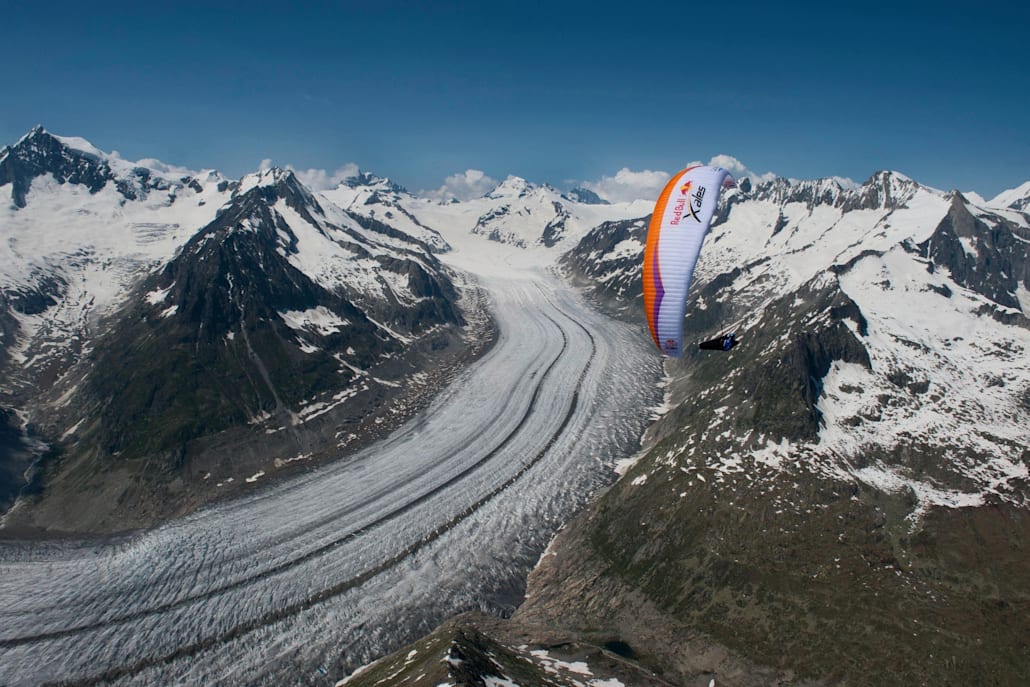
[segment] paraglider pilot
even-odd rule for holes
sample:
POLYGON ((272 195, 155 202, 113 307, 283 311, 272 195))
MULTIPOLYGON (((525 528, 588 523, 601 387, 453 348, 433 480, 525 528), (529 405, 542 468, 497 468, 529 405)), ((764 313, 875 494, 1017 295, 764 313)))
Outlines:
POLYGON ((729 351, 739 342, 734 331, 723 336, 700 343, 698 348, 706 350, 714 350, 729 351))

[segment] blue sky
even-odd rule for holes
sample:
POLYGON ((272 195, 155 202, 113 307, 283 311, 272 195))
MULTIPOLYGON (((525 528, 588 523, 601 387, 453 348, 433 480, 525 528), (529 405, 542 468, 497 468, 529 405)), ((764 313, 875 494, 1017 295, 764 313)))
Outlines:
POLYGON ((620 170, 673 172, 691 161, 731 154, 754 172, 804 178, 840 175, 863 181, 878 169, 895 169, 933 187, 976 191, 988 197, 1030 179, 1030 50, 1025 36, 1030 16, 1026 3, 868 2, 838 8, 837 3, 748 3, 414 2, 380 1, 355 3, 4 3, 0 35, 6 58, 0 73, 0 143, 12 143, 38 122, 57 134, 83 137, 130 160, 149 157, 197 169, 213 167, 233 177, 257 169, 266 158, 281 166, 334 170, 351 162, 415 190, 439 188, 449 176, 475 168, 496 179, 512 174, 560 186, 614 175, 620 170))

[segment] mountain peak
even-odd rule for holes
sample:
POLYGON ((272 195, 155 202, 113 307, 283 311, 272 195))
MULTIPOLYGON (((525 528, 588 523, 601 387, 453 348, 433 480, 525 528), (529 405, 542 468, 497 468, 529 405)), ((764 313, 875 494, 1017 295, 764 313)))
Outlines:
POLYGON ((93 193, 99 192, 113 176, 108 156, 84 139, 57 136, 45 130, 41 125, 36 125, 13 146, 4 148, 0 157, 0 179, 2 184, 11 183, 11 196, 15 207, 22 208, 26 206, 26 196, 34 178, 50 173, 59 183, 72 183, 84 185, 93 193))
POLYGON ((47 135, 48 133, 44 127, 40 124, 36 124, 11 147, 15 147, 20 145, 27 140, 34 138, 38 136, 47 135))
POLYGON ((24 208, 34 179, 48 174, 59 184, 73 184, 85 186, 94 195, 111 182, 126 200, 138 200, 148 196, 153 190, 168 191, 190 185, 196 192, 201 188, 198 179, 214 182, 221 181, 221 176, 212 170, 200 173, 153 159, 146 159, 135 162, 121 158, 117 152, 106 153, 84 138, 57 135, 37 124, 13 145, 0 149, 0 188, 10 183, 12 200, 15 208, 24 208))
POLYGON ((401 193, 407 193, 407 190, 389 179, 370 172, 360 170, 354 175, 346 178, 341 181, 339 185, 351 188, 368 187, 401 193))
POLYGON ((871 183, 875 180, 897 179, 906 182, 912 182, 912 179, 903 173, 888 169, 883 169, 874 172, 866 182, 866 184, 871 183))
POLYGON ((969 201, 963 193, 957 190, 953 190, 948 195, 952 209, 959 208, 963 208, 969 204, 969 201))
POLYGON ((510 175, 491 191, 486 196, 494 199, 523 197, 535 190, 535 186, 523 178, 514 175, 510 175))
POLYGON ((241 178, 239 187, 236 193, 241 195, 256 187, 275 186, 285 183, 300 183, 293 171, 288 169, 284 169, 277 166, 271 166, 252 173, 246 174, 241 178))
POLYGON ((835 205, 850 192, 855 190, 845 185, 845 180, 835 177, 810 180, 800 180, 775 177, 754 184, 749 191, 741 181, 738 188, 743 192, 757 198, 783 204, 794 202, 804 203, 810 207, 817 205, 835 205))
POLYGON ((232 196, 234 201, 240 201, 239 211, 246 215, 254 211, 254 203, 261 205, 272 205, 280 199, 309 220, 312 224, 318 225, 313 215, 325 216, 324 210, 307 187, 296 175, 293 170, 273 166, 244 176, 232 196))
POLYGON ((809 180, 786 179, 779 177, 756 184, 751 193, 754 197, 781 203, 798 202, 811 206, 820 205, 831 205, 839 207, 846 212, 857 209, 899 208, 909 201, 922 186, 904 174, 889 170, 877 171, 860 185, 846 178, 832 177, 809 180))
POLYGON ((897 209, 905 206, 907 202, 913 198, 922 186, 904 174, 890 170, 880 170, 874 174, 859 187, 849 192, 842 202, 842 209, 846 211, 879 208, 897 209))
POLYGON ((50 142, 60 143, 56 136, 47 131, 41 124, 37 124, 31 129, 19 138, 15 144, 6 147, 7 150, 14 150, 18 149, 22 150, 50 142))
POLYGON ((16 143, 14 147, 44 147, 49 150, 60 148, 82 155, 100 160, 108 160, 110 156, 86 139, 79 137, 70 137, 57 135, 45 129, 41 124, 37 124, 16 143))
POLYGON ((989 205, 996 207, 1009 208, 1019 210, 1026 210, 1030 209, 1030 180, 1015 188, 1004 191, 989 201, 989 205))
POLYGON ((608 205, 610 203, 599 196, 596 192, 580 187, 575 187, 562 196, 568 200, 585 204, 596 205, 608 205))

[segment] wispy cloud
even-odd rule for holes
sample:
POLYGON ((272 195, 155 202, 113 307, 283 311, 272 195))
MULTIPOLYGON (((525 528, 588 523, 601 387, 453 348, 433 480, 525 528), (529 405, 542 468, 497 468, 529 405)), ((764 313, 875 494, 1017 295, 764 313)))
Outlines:
MULTIPOLYGON (((650 170, 635 171, 625 167, 612 176, 604 176, 600 180, 579 182, 579 185, 596 193, 601 197, 611 202, 630 202, 636 200, 655 200, 672 174, 666 171, 650 170)), ((754 182, 772 180, 776 176, 771 173, 758 174, 753 172, 737 159, 728 155, 716 155, 707 164, 725 168, 737 179, 750 178, 754 182)), ((692 161, 683 167, 706 164, 700 161, 692 161)))
POLYGON ((287 170, 293 171, 297 178, 309 188, 316 191, 321 191, 335 188, 344 180, 358 175, 360 171, 358 165, 354 163, 348 163, 339 167, 331 173, 324 169, 311 168, 306 170, 300 170, 288 165, 287 170))
POLYGON ((777 176, 770 172, 760 174, 752 171, 736 158, 728 155, 717 155, 712 158, 708 164, 722 167, 728 170, 738 181, 744 178, 749 178, 754 182, 772 181, 777 176))
POLYGON ((650 170, 634 171, 624 167, 613 176, 606 176, 596 181, 586 181, 579 184, 583 187, 596 193, 601 197, 611 202, 628 202, 641 199, 655 199, 671 175, 667 172, 650 170))
POLYGON ((442 186, 435 190, 426 190, 420 191, 420 195, 444 202, 455 200, 464 201, 480 197, 492 190, 498 185, 498 181, 490 177, 480 170, 469 169, 464 172, 448 176, 442 186))

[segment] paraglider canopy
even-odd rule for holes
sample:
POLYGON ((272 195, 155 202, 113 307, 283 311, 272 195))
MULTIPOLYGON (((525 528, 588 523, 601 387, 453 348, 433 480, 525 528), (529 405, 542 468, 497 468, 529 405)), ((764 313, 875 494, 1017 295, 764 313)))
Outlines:
POLYGON ((661 352, 672 357, 682 356, 683 322, 687 298, 697 260, 722 188, 736 184, 728 171, 720 167, 694 166, 683 170, 673 176, 659 196, 649 225, 644 255, 643 276, 644 307, 652 337, 661 352))

